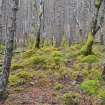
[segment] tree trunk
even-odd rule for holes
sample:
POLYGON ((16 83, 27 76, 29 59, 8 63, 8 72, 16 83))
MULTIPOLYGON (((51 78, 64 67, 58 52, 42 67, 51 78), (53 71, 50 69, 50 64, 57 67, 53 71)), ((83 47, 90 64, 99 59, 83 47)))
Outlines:
POLYGON ((100 41, 101 45, 104 45, 104 35, 102 33, 100 36, 100 41))
POLYGON ((101 27, 97 25, 98 20, 99 12, 102 2, 102 0, 96 0, 95 3, 96 10, 96 14, 92 23, 92 27, 90 28, 90 32, 89 32, 87 40, 84 46, 82 47, 80 52, 82 53, 80 54, 87 55, 85 56, 92 54, 92 47, 94 43, 94 38, 97 32, 98 32, 100 28, 101 27))
POLYGON ((40 48, 40 28, 42 27, 39 27, 39 29, 37 33, 36 40, 35 48, 40 48))
POLYGON ((41 37, 40 39, 41 35, 41 31, 42 23, 42 18, 44 14, 44 2, 41 0, 40 1, 40 10, 39 8, 40 14, 38 16, 39 20, 39 24, 37 33, 36 40, 35 48, 40 48, 40 41, 41 37))
POLYGON ((8 80, 10 72, 10 68, 13 54, 14 39, 14 38, 16 31, 16 15, 18 8, 18 0, 13 0, 13 5, 14 3, 13 9, 12 7, 13 17, 10 19, 12 19, 12 23, 10 28, 9 26, 9 35, 7 36, 8 38, 7 39, 5 53, 4 62, 3 66, 3 70, 2 74, 0 78, 0 92, 1 94, 5 92, 8 82, 8 80))
POLYGON ((86 56, 92 54, 92 48, 94 41, 94 36, 92 32, 89 32, 87 40, 85 44, 81 49, 81 54, 85 55, 86 56))

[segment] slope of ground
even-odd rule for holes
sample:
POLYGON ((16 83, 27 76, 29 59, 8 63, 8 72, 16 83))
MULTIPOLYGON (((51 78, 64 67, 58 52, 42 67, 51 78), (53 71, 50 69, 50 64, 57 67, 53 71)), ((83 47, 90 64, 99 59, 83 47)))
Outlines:
POLYGON ((104 100, 105 102, 105 93, 104 86, 105 88, 103 77, 104 77, 102 68, 103 60, 104 62, 105 47, 101 45, 94 45, 93 50, 93 55, 86 56, 86 57, 79 54, 80 49, 82 45, 76 44, 74 45, 73 45, 69 48, 52 48, 54 47, 47 48, 47 47, 39 49, 34 49, 28 50, 25 52, 15 54, 13 60, 11 70, 11 74, 9 79, 9 83, 8 90, 9 94, 8 98, 4 101, 3 105, 105 105, 104 100))

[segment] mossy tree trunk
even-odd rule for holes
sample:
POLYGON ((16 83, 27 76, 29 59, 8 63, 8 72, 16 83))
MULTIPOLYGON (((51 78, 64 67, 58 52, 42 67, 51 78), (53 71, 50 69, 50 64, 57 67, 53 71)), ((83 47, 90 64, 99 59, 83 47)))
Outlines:
POLYGON ((41 27, 39 27, 36 38, 36 41, 35 48, 40 48, 40 35, 41 35, 40 31, 41 27))
POLYGON ((7 36, 8 38, 7 39, 5 53, 4 61, 2 75, 1 73, 0 80, 0 99, 2 97, 1 93, 2 95, 5 91, 8 83, 9 73, 10 75, 10 70, 11 62, 13 54, 14 39, 14 38, 16 31, 16 15, 18 8, 18 0, 13 0, 13 6, 12 10, 13 16, 11 18, 11 27, 9 27, 9 35, 7 36))
POLYGON ((86 55, 92 54, 92 48, 94 41, 94 36, 92 32, 89 32, 87 40, 85 44, 81 49, 81 54, 86 55))
POLYGON ((96 14, 94 17, 94 20, 92 21, 92 25, 90 29, 90 32, 88 33, 88 37, 86 42, 84 46, 82 47, 80 52, 82 52, 80 53, 86 56, 92 54, 92 46, 93 46, 96 33, 98 32, 101 27, 97 25, 99 24, 97 24, 98 22, 99 11, 103 0, 95 0, 96 14))

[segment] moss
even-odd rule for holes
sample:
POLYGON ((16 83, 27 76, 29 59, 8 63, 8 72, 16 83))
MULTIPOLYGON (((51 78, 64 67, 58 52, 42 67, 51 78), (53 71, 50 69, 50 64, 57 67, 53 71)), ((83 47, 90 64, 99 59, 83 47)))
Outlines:
POLYGON ((75 44, 71 45, 70 49, 75 50, 77 50, 81 48, 81 45, 79 44, 75 44))
POLYGON ((77 64, 74 64, 72 68, 70 74, 69 72, 70 77, 74 80, 76 80, 76 79, 80 72, 81 74, 82 72, 80 63, 75 63, 77 64))
POLYGON ((54 66, 63 64, 67 62, 69 58, 70 59, 72 57, 72 53, 68 52, 70 51, 65 51, 65 54, 64 51, 58 51, 61 50, 53 47, 50 48, 43 48, 39 50, 36 51, 36 53, 32 51, 30 51, 25 54, 27 56, 20 62, 23 62, 23 65, 26 66, 32 67, 36 67, 36 65, 41 64, 42 67, 46 67, 51 65, 54 64, 54 66), (27 55, 28 54, 30 55, 27 55))
POLYGON ((31 81, 34 76, 34 72, 30 72, 23 70, 24 71, 20 71, 19 73, 12 75, 10 75, 9 80, 9 85, 14 87, 19 86, 27 82, 31 81))
POLYGON ((88 55, 92 54, 92 46, 94 42, 94 34, 93 36, 92 32, 89 32, 87 41, 86 41, 85 45, 81 48, 80 53, 84 55, 88 55))
POLYGON ((102 0, 95 0, 95 5, 97 9, 100 7, 102 0))
POLYGON ((80 62, 82 63, 78 62, 76 62, 72 67, 71 71, 70 69, 68 70, 67 71, 68 76, 69 75, 71 79, 76 80, 76 77, 77 79, 78 75, 82 75, 83 79, 85 80, 90 79, 95 80, 93 79, 98 80, 102 80, 102 74, 101 65, 100 65, 96 63, 91 64, 85 63, 80 62))
POLYGON ((46 72, 44 71, 35 71, 34 75, 36 79, 47 78, 46 72))
POLYGON ((12 64, 11 70, 24 69, 24 66, 17 64, 12 64))
POLYGON ((54 79, 60 80, 64 80, 65 76, 68 76, 69 78, 69 72, 68 68, 64 66, 61 66, 57 69, 53 69, 52 71, 52 75, 56 78, 54 79))
POLYGON ((101 58, 104 56, 104 52, 105 46, 98 44, 94 44, 93 46, 93 50, 94 54, 101 58))
POLYGON ((18 76, 17 78, 17 75, 11 75, 9 78, 9 85, 15 87, 20 85, 23 84, 23 80, 22 82, 21 80, 18 76))
POLYGON ((71 76, 73 80, 77 80, 76 79, 79 73, 79 71, 73 71, 75 72, 71 72, 71 76))
POLYGON ((89 78, 87 79, 89 79, 102 80, 102 71, 99 67, 99 69, 94 68, 96 67, 92 68, 92 69, 89 73, 87 77, 89 78))
POLYGON ((55 89, 59 91, 59 90, 63 89, 63 85, 60 83, 56 83, 54 87, 55 89))
POLYGON ((54 51, 50 54, 54 57, 61 57, 65 55, 60 51, 54 51))
POLYGON ((88 81, 84 81, 80 86, 81 89, 85 92, 90 95, 93 95, 99 99, 102 99, 100 100, 105 101, 105 84, 102 83, 104 82, 97 80, 86 80, 88 81))
POLYGON ((32 55, 34 56, 32 56, 24 61, 24 65, 28 65, 26 66, 31 65, 40 64, 41 62, 41 64, 44 63, 45 63, 45 59, 44 56, 32 55))
POLYGON ((0 44, 0 53, 4 53, 3 52, 5 48, 5 44, 4 46, 1 42, 0 44))
POLYGON ((81 62, 86 63, 95 63, 99 61, 99 58, 95 55, 82 56, 84 55, 78 57, 78 58, 81 62))
POLYGON ((45 47, 40 49, 42 50, 42 51, 46 53, 49 52, 58 51, 60 49, 53 47, 45 47))
POLYGON ((23 58, 28 58, 35 54, 35 51, 33 50, 29 50, 27 51, 23 54, 23 58))
POLYGON ((97 94, 99 94, 97 96, 103 100, 105 101, 105 88, 104 90, 105 87, 99 89, 97 94))
POLYGON ((63 97, 64 103, 64 105, 80 105, 80 101, 81 97, 78 93, 65 93, 63 97))
POLYGON ((57 64, 62 63, 67 61, 67 57, 63 52, 59 51, 55 51, 51 53, 52 61, 55 61, 53 62, 57 64))
POLYGON ((69 76, 68 72, 69 73, 68 67, 67 69, 64 65, 63 67, 61 67, 59 71, 60 75, 60 79, 64 79, 66 75, 67 76, 68 75, 69 76))
POLYGON ((54 67, 56 65, 62 64, 66 62, 68 58, 68 56, 61 51, 52 51, 52 52, 44 54, 43 56, 45 57, 45 61, 47 65, 53 65, 54 63, 54 67), (47 54, 47 55, 46 56, 46 54, 47 54))
POLYGON ((26 80, 28 80, 33 79, 31 78, 35 75, 31 72, 26 71, 22 70, 24 71, 19 72, 16 76, 20 78, 22 78, 26 80))
POLYGON ((90 95, 96 95, 98 90, 100 87, 100 82, 97 80, 86 80, 88 81, 84 81, 80 86, 80 88, 86 92, 90 95))

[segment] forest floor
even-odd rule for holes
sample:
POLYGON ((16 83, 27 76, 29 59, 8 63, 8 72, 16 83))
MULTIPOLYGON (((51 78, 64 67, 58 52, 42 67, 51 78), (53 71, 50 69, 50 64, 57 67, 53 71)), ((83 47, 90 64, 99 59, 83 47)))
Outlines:
MULTIPOLYGON (((81 46, 80 44, 76 44, 66 48, 61 48, 47 47, 39 49, 28 49, 26 52, 18 53, 14 55, 12 64, 11 68, 11 72, 9 80, 8 92, 9 94, 7 98, 4 102, 2 101, 0 105, 105 105, 105 83, 103 79, 104 77, 102 65, 104 60, 105 50, 105 46, 97 44, 96 43, 93 47, 93 54, 88 56, 84 56, 79 54, 79 53, 81 46)), ((2 59, 1 62, 2 64, 2 59)))

